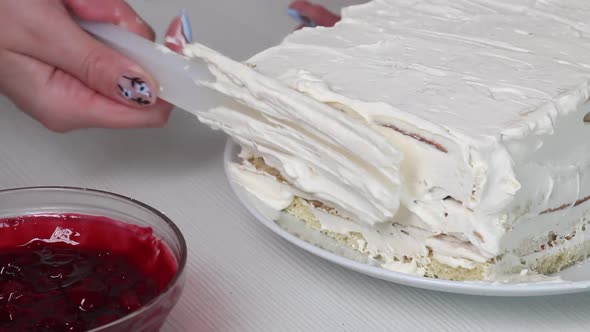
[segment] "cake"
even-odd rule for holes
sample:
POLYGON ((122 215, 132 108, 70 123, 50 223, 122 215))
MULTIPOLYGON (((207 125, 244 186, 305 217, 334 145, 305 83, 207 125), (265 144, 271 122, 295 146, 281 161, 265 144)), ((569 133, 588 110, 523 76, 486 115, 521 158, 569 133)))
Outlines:
POLYGON ((590 71, 590 3, 584 1, 470 0, 376 0, 344 9, 341 22, 330 28, 306 28, 291 34, 281 43, 240 64, 201 45, 193 43, 184 50, 186 55, 206 60, 217 79, 214 83, 200 82, 234 100, 216 108, 197 112, 201 121, 230 135, 242 147, 241 161, 230 166, 231 178, 271 209, 293 215, 310 227, 373 259, 386 269, 430 277, 457 280, 494 280, 530 272, 549 275, 587 258, 590 251, 589 230, 590 210, 590 108, 588 104, 590 71))

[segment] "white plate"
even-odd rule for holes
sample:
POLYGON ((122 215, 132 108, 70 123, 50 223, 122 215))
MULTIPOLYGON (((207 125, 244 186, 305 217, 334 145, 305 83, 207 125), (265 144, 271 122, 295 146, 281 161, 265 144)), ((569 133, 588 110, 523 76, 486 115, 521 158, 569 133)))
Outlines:
MULTIPOLYGON (((303 222, 297 220, 291 216, 282 213, 276 221, 272 220, 255 198, 228 177, 232 189, 241 202, 257 220, 277 234, 295 245, 311 253, 331 262, 352 270, 380 279, 404 285, 432 290, 455 293, 488 296, 539 296, 577 293, 590 290, 590 259, 582 264, 569 268, 557 274, 564 281, 549 281, 510 283, 468 282, 452 281, 422 277, 388 270, 369 263, 365 256, 360 254, 353 250, 339 244, 335 241, 303 226, 303 222)), ((240 147, 230 139, 226 145, 224 155, 224 164, 226 175, 228 175, 228 164, 239 160, 240 147)))

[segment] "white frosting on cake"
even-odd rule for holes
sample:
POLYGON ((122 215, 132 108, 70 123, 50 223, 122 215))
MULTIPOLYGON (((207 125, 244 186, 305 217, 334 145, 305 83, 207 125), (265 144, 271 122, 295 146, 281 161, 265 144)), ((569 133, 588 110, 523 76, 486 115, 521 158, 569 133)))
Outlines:
POLYGON ((340 208, 343 214, 372 225, 393 218, 399 206, 399 166, 401 157, 397 150, 381 135, 371 130, 368 125, 362 124, 343 116, 336 110, 292 90, 275 80, 256 73, 246 66, 231 60, 201 45, 193 45, 185 49, 185 55, 199 57, 210 63, 212 72, 217 78, 217 82, 208 84, 212 88, 224 93, 243 104, 226 105, 198 115, 201 120, 212 127, 222 129, 236 139, 246 150, 244 157, 249 153, 258 156, 263 155, 267 164, 280 171, 285 180, 295 188, 306 193, 312 198, 340 208))
MULTIPOLYGON (((207 60, 219 81, 211 87, 237 100, 241 105, 225 105, 199 115, 201 120, 232 135, 252 156, 263 156, 268 165, 278 170, 291 186, 282 186, 279 198, 268 198, 268 203, 279 208, 287 204, 289 193, 322 202, 364 227, 395 222, 399 204, 420 218, 420 229, 434 237, 443 234, 463 244, 433 252, 451 265, 447 257, 464 258, 461 249, 467 243, 479 256, 487 259, 502 255, 525 255, 539 250, 539 246, 547 242, 548 233, 568 235, 589 215, 590 198, 590 125, 582 121, 590 109, 586 103, 590 93, 590 25, 584 23, 590 15, 590 2, 555 0, 536 1, 520 0, 375 0, 367 4, 346 8, 341 22, 332 28, 303 29, 288 37, 282 44, 261 53, 248 61, 256 68, 240 65, 198 44, 187 47, 186 54, 207 60)), ((244 174, 236 176, 251 193, 268 193, 268 181, 258 181, 244 174)))

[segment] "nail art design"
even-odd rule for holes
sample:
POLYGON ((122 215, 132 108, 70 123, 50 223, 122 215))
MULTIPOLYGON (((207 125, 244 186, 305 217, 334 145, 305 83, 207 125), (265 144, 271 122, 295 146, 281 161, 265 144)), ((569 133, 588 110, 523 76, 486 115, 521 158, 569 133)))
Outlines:
POLYGON ((144 80, 139 77, 123 75, 119 81, 118 86, 119 91, 122 97, 128 100, 136 103, 140 105, 149 105, 154 103, 154 97, 152 91, 150 87, 144 80))

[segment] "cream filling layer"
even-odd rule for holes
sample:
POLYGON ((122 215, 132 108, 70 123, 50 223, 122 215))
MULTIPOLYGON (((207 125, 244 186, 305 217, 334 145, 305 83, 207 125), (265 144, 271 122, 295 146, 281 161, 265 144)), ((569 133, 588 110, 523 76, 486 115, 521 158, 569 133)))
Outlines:
MULTIPOLYGON (((451 236, 437 233, 424 227, 428 227, 417 216, 406 209, 401 208, 391 222, 371 226, 365 225, 354 220, 349 220, 312 206, 308 204, 308 208, 321 225, 321 229, 339 234, 360 233, 364 239, 362 243, 357 243, 360 250, 371 257, 382 256, 382 264, 391 269, 397 266, 406 272, 411 270, 418 274, 424 274, 423 266, 427 263, 420 260, 428 260, 430 251, 437 260, 452 267, 473 268, 476 263, 483 263, 494 257, 480 251, 480 250, 466 241, 451 236), (409 263, 402 260, 404 256, 413 258, 409 263)), ((286 209, 295 197, 309 199, 309 194, 299 191, 287 184, 276 181, 275 177, 258 170, 246 161, 242 164, 233 164, 229 167, 231 179, 241 185, 253 196, 260 201, 278 210, 286 209)))
POLYGON ((200 58, 209 63, 217 82, 207 85, 237 101, 241 104, 197 113, 201 121, 214 128, 224 130, 243 146, 257 156, 265 156, 265 163, 280 171, 287 181, 296 188, 319 200, 340 208, 342 212, 370 225, 391 220, 399 207, 399 166, 402 156, 383 136, 373 131, 367 126, 344 116, 340 112, 290 89, 279 82, 252 71, 249 67, 231 60, 203 46, 194 44, 185 49, 186 55, 200 58))
MULTIPOLYGON (((345 219, 308 203, 303 202, 318 222, 322 231, 345 235, 360 234, 363 238, 356 239, 355 248, 374 259, 383 267, 390 270, 424 276, 428 264, 432 258, 452 268, 474 269, 480 263, 489 263, 493 257, 481 251, 468 241, 461 239, 461 235, 442 235, 422 227, 428 227, 416 215, 403 208, 399 210, 394 222, 373 227, 365 226, 350 220, 345 219)), ((545 278, 541 278, 530 270, 546 257, 559 256, 580 250, 581 246, 588 245, 590 228, 588 219, 574 217, 568 221, 566 231, 538 239, 543 243, 536 241, 521 241, 522 252, 507 252, 485 270, 484 279, 508 282, 523 281, 549 281, 545 278)), ((295 197, 305 198, 306 194, 297 191, 287 184, 278 182, 274 177, 264 172, 259 171, 252 165, 246 164, 231 164, 230 169, 231 179, 241 185, 254 184, 248 191, 265 205, 277 202, 276 197, 284 197, 274 208, 283 209, 289 206, 295 197)), ((549 220, 543 220, 542 224, 547 225, 549 220)), ((584 255, 584 251, 580 251, 579 255, 584 255)), ((281 218, 277 214, 275 218, 281 218)))

